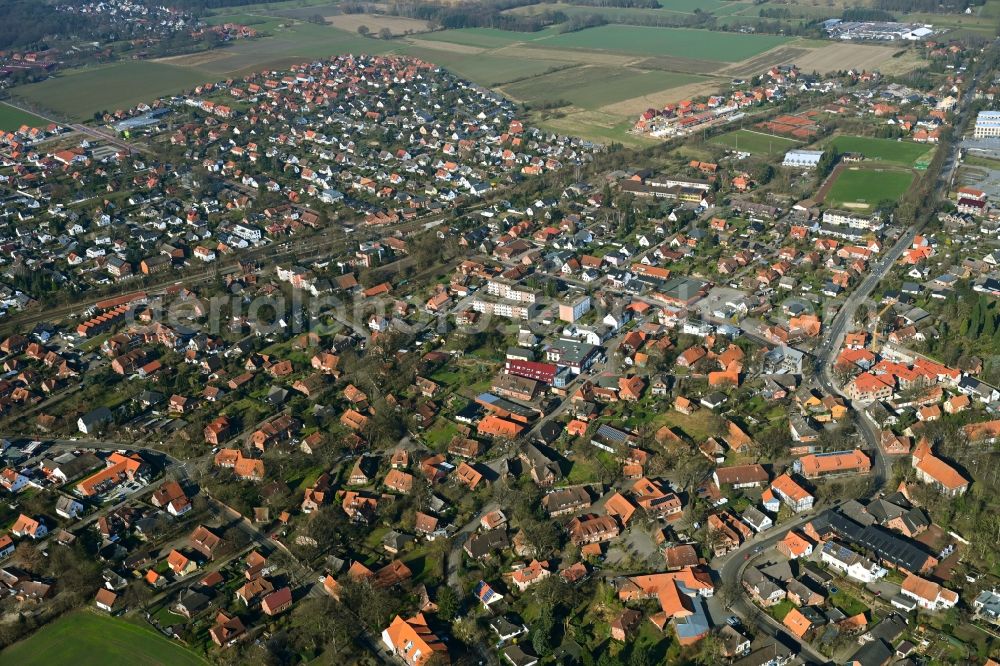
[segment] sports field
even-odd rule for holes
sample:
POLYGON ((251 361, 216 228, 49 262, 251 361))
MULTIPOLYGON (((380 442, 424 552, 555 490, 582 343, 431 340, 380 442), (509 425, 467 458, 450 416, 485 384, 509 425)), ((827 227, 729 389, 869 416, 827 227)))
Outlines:
POLYGON ((826 204, 836 207, 859 208, 870 208, 885 200, 898 200, 910 187, 915 176, 911 171, 901 170, 873 169, 855 167, 842 170, 825 199, 826 204))
POLYGON ((836 136, 831 143, 840 153, 849 152, 861 153, 868 159, 877 160, 908 167, 912 167, 920 158, 932 150, 930 146, 907 141, 897 141, 889 139, 849 136, 836 136))
POLYGON ((589 50, 602 50, 640 55, 689 57, 727 62, 736 62, 757 55, 787 42, 788 38, 770 35, 754 35, 674 28, 664 28, 622 25, 605 25, 580 31, 559 34, 544 40, 545 48, 569 48, 589 50))
POLYGON ((15 93, 43 109, 50 109, 73 120, 83 120, 91 118, 95 112, 104 110, 112 111, 129 107, 141 102, 151 102, 159 97, 180 92, 216 78, 200 70, 147 61, 131 61, 104 67, 66 72, 40 83, 17 87, 15 93))
POLYGON ((45 127, 49 125, 49 121, 32 114, 13 107, 5 103, 0 103, 0 131, 12 131, 18 129, 24 125, 31 127, 45 127))
POLYGON ((795 147, 802 144, 798 141, 788 138, 745 129, 741 129, 714 137, 708 142, 710 143, 757 155, 771 155, 782 154, 795 147))
POLYGON ((5 649, 0 655, 0 663, 22 666, 51 666, 71 664, 75 666, 193 666, 202 666, 207 663, 191 651, 148 628, 86 610, 80 610, 65 615, 36 632, 28 638, 5 649))

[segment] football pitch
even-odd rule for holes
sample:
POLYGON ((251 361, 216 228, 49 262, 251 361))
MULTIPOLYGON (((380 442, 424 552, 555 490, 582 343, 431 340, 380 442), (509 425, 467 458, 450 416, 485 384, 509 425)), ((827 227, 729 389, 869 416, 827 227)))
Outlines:
POLYGON ((836 136, 831 143, 842 153, 862 153, 866 159, 881 161, 908 167, 914 166, 920 158, 934 149, 927 145, 911 142, 867 137, 847 136, 836 136))
POLYGON ((825 200, 829 205, 852 208, 871 208, 885 200, 898 201, 911 186, 915 175, 910 171, 862 168, 855 167, 841 171, 825 200))

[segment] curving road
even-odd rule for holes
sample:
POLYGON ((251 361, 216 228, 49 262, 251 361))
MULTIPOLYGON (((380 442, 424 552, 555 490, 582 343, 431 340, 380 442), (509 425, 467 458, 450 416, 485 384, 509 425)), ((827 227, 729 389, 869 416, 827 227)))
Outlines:
MULTIPOLYGON (((853 326, 858 307, 869 299, 877 286, 931 219, 933 210, 919 212, 917 222, 907 228, 890 248, 882 253, 863 280, 846 299, 843 305, 823 331, 823 339, 816 351, 814 358, 815 379, 825 392, 846 397, 832 377, 832 369, 845 335, 853 326)), ((800 647, 800 653, 819 663, 828 663, 828 659, 814 650, 808 642, 799 640, 787 633, 779 623, 749 600, 742 587, 742 573, 754 560, 753 556, 773 546, 786 532, 807 522, 821 509, 818 505, 814 510, 785 524, 775 527, 773 535, 752 539, 728 555, 711 563, 722 580, 736 585, 738 590, 737 598, 728 609, 742 618, 745 623, 773 636, 779 633, 800 647)), ((858 430, 868 444, 872 454, 871 482, 866 493, 858 499, 874 498, 888 479, 890 468, 887 458, 880 446, 879 434, 871 422, 861 415, 857 409, 851 409, 851 416, 858 430)), ((935 178, 934 192, 938 195, 948 189, 959 162, 959 147, 957 141, 949 146, 948 151, 935 178)), ((973 94, 963 94, 953 127, 960 131, 967 125, 973 94)), ((965 91, 975 90, 985 69, 979 68, 965 91)), ((994 41, 994 48, 1000 43, 999 39, 994 41)))

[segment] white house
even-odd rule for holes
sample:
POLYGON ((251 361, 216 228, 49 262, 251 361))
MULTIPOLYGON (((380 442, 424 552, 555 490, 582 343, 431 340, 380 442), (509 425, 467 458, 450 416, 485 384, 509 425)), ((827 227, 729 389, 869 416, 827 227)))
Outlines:
POLYGON ((69 497, 63 496, 57 501, 56 508, 56 513, 60 516, 67 519, 77 519, 84 509, 83 504, 69 497))
POLYGON ((193 250, 193 255, 206 263, 214 261, 217 259, 215 251, 200 245, 193 250))
POLYGON ((759 533, 770 529, 774 524, 772 519, 754 506, 751 506, 744 511, 741 519, 756 532, 759 533))
POLYGON ((233 228, 233 234, 249 242, 259 242, 262 238, 262 231, 258 228, 236 223, 233 228))
POLYGON ((936 583, 911 574, 904 581, 901 586, 901 595, 914 600, 919 607, 933 611, 948 609, 954 607, 959 599, 958 593, 943 587, 936 583))
POLYGON ((100 407, 78 418, 78 429, 81 433, 88 434, 92 434, 96 432, 104 425, 112 420, 112 415, 110 411, 107 407, 100 407))
POLYGON ((827 542, 821 552, 821 561, 826 564, 842 572, 848 577, 864 583, 870 583, 882 578, 888 574, 886 569, 846 547, 833 542, 827 542))

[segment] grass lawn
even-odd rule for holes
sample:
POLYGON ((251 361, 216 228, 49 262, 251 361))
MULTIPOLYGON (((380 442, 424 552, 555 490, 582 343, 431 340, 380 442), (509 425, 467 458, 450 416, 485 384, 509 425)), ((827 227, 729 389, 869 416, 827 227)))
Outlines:
POLYGON ((610 51, 655 56, 669 56, 729 62, 741 61, 788 42, 786 37, 715 32, 705 30, 621 25, 605 25, 574 32, 558 34, 537 43, 547 48, 566 48, 610 51))
POLYGON ((852 208, 871 207, 886 199, 897 200, 908 190, 913 181, 914 176, 912 172, 899 170, 883 170, 856 168, 850 168, 841 172, 826 198, 825 203, 835 206, 848 206, 852 208))
POLYGON ((425 431, 424 436, 425 441, 433 450, 444 451, 448 445, 458 432, 457 425, 449 420, 443 418, 439 418, 435 420, 433 427, 425 431))
POLYGON ((35 115, 21 110, 4 103, 0 103, 0 130, 9 131, 19 130, 21 126, 26 125, 30 127, 39 127, 44 128, 50 124, 48 121, 35 115))
POLYGON ((741 151, 759 155, 768 155, 783 154, 789 150, 801 144, 797 141, 787 138, 745 129, 735 131, 720 135, 711 139, 709 143, 723 146, 741 151))
POLYGON ((708 438, 720 434, 710 430, 708 420, 704 418, 701 410, 697 411, 690 415, 683 414, 671 408, 669 403, 665 401, 661 404, 662 415, 653 421, 653 428, 657 429, 664 424, 671 427, 676 431, 681 431, 695 442, 701 442, 708 438))
POLYGON ((1000 170, 1000 160, 974 155, 966 155, 962 160, 962 164, 969 166, 1000 170))
POLYGON ((577 67, 517 82, 504 87, 504 92, 515 99, 531 102, 552 102, 564 100, 584 109, 595 109, 624 100, 692 83, 706 81, 705 77, 659 71, 642 71, 629 68, 594 66, 590 67, 577 67))
POLYGON ((862 153, 867 159, 876 160, 911 167, 923 156, 934 149, 926 145, 905 141, 867 137, 847 136, 837 136, 831 142, 841 153, 848 152, 862 153))
POLYGON ((789 599, 784 599, 768 609, 769 612, 773 618, 780 622, 782 622, 787 614, 794 608, 794 604, 789 599))
MULTIPOLYGON (((575 456, 572 461, 572 465, 567 476, 567 480, 568 484, 573 485, 596 482, 599 478, 597 467, 598 463, 594 461, 584 459, 580 456, 575 456)), ((579 446, 588 446, 590 445, 581 441, 579 446)))
POLYGON ((381 551, 381 544, 382 540, 391 529, 387 527, 378 527, 373 529, 365 539, 364 544, 369 550, 376 551, 381 551))
POLYGON ((849 617, 851 617, 869 610, 868 606, 854 597, 839 589, 836 594, 831 595, 831 602, 849 617))
POLYGON ((50 109, 76 120, 85 120, 91 118, 95 112, 128 108, 141 102, 151 102, 159 97, 180 92, 216 78, 200 70, 147 61, 132 61, 101 67, 67 72, 42 82, 18 87, 16 94, 43 108, 50 109))
POLYGON ((1 654, 3 663, 25 666, 51 666, 55 664, 72 664, 76 666, 133 666, 140 663, 146 666, 174 666, 201 665, 206 663, 202 658, 149 628, 82 609, 68 614, 47 625, 28 638, 7 648, 1 654))

